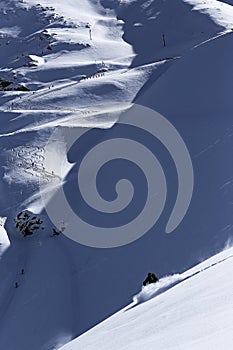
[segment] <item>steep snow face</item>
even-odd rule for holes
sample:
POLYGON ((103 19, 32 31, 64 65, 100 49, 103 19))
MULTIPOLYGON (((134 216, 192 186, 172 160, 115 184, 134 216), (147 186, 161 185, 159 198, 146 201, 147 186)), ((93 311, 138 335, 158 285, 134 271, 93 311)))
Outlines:
POLYGON ((107 350, 128 349, 126 350, 155 349, 155 343, 157 348, 163 350, 187 349, 195 350, 218 349, 222 347, 230 350, 232 342, 232 326, 233 318, 231 310, 233 299, 232 293, 233 283, 229 277, 233 266, 233 248, 210 259, 178 276, 170 276, 163 278, 157 284, 144 287, 143 291, 137 295, 137 301, 122 310, 90 331, 63 347, 62 350, 73 350, 79 348, 90 350, 94 349, 107 350), (144 294, 144 300, 139 296, 144 294), (154 297, 151 291, 154 290, 154 297))
MULTIPOLYGON (((0 348, 12 350, 46 350, 59 347, 85 331, 128 303, 139 288, 148 270, 154 270, 160 276, 178 272, 221 249, 232 235, 232 166, 231 157, 232 140, 231 101, 232 41, 230 32, 232 7, 217 1, 186 1, 78 1, 57 2, 50 0, 41 2, 24 0, 0 2, 0 43, 2 48, 0 74, 1 100, 0 115, 1 179, 0 216, 8 218, 4 229, 0 230, 1 255, 0 268, 1 283, 0 290, 0 348), (177 192, 176 183, 177 176, 174 165, 159 143, 155 144, 156 153, 166 171, 170 197, 160 221, 147 235, 130 245, 115 249, 95 249, 77 244, 63 236, 52 236, 53 231, 40 198, 38 179, 42 181, 49 202, 56 192, 58 179, 64 182, 70 191, 74 192, 75 179, 67 177, 77 158, 66 159, 62 173, 60 165, 67 150, 63 137, 65 132, 81 127, 102 128, 98 132, 110 135, 121 110, 128 107, 132 100, 159 111, 176 127, 186 142, 194 165, 195 179, 195 191, 188 215, 172 236, 165 235, 164 230, 177 192), (16 230, 13 218, 22 209, 29 209, 44 218, 45 229, 25 238, 16 230), (56 127, 58 131, 50 150, 52 156, 49 165, 45 160, 45 145, 56 127)), ((144 300, 161 292, 152 290, 144 291, 135 298, 144 300)), ((178 276, 160 280, 164 288, 175 282, 178 276)), ((57 224, 61 229, 66 224, 61 219, 57 224)))
MULTIPOLYGON (((124 39, 133 46, 136 56, 132 64, 134 66, 170 57, 170 58, 180 56, 197 45, 211 39, 214 35, 231 30, 233 17, 232 7, 215 0, 204 1, 200 0, 188 1, 179 0, 171 1, 167 0, 149 1, 142 0, 138 1, 120 2, 121 6, 117 10, 119 18, 124 20, 124 39)), ((111 1, 102 3, 109 3, 109 6, 113 6, 111 1)))
MULTIPOLYGON (((138 96, 137 102, 155 109, 167 117, 181 132, 185 140, 191 155, 194 167, 195 181, 194 194, 187 221, 182 222, 182 232, 188 232, 189 242, 185 244, 192 246, 192 252, 196 251, 196 244, 200 246, 200 251, 209 250, 209 248, 218 245, 223 237, 232 236, 232 218, 230 206, 232 195, 232 164, 231 160, 232 138, 232 127, 231 112, 233 107, 229 92, 233 89, 231 76, 232 68, 231 60, 232 54, 231 44, 232 40, 232 32, 206 43, 200 46, 183 57, 174 65, 155 83, 151 80, 151 85, 142 95, 138 96)), ((176 242, 177 248, 183 244, 181 236, 176 242)))

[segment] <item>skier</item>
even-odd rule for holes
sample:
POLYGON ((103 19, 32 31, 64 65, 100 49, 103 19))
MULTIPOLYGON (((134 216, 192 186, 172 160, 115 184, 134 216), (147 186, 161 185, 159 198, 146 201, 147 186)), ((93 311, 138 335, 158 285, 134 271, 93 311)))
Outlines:
POLYGON ((52 228, 53 232, 52 236, 56 236, 60 235, 61 232, 56 230, 53 228, 53 230, 52 228))
POLYGON ((154 273, 149 272, 146 278, 143 282, 143 286, 146 286, 148 284, 155 283, 160 280, 158 278, 154 273))

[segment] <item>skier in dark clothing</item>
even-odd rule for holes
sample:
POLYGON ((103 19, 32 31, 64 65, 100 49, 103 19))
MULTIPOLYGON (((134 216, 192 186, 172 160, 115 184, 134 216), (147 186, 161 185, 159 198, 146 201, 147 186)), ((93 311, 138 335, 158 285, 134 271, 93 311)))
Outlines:
POLYGON ((53 227, 52 231, 53 229, 53 233, 52 236, 56 236, 60 235, 61 232, 60 231, 56 231, 53 227))
POLYGON ((146 278, 143 282, 143 285, 146 286, 148 284, 155 283, 159 280, 157 276, 153 273, 149 272, 146 278))

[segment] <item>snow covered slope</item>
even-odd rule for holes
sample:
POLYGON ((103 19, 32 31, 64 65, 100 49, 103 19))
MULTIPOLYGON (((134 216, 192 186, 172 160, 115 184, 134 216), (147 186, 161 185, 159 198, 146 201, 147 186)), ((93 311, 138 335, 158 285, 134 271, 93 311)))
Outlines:
POLYGON ((233 340, 232 327, 233 318, 232 311, 233 294, 232 296, 233 282, 230 276, 233 266, 233 249, 231 248, 179 275, 164 277, 155 285, 148 285, 137 297, 141 302, 136 301, 99 325, 62 348, 62 350, 72 350, 79 349, 92 350, 96 349, 103 350, 111 349, 116 350, 136 350, 147 349, 172 350, 179 349, 202 350, 223 348, 227 350, 231 349, 233 340))
MULTIPOLYGON (((233 166, 232 161, 232 44, 233 7, 224 1, 206 0, 131 0, 71 0, 67 1, 43 0, 10 0, 0 2, 0 147, 1 175, 0 217, 8 217, 4 227, 0 227, 0 345, 1 350, 45 350, 56 349, 89 329, 129 303, 132 295, 140 288, 141 282, 148 270, 154 270, 160 277, 182 271, 221 250, 232 237, 233 220, 232 215, 233 166), (193 162, 195 177, 194 195, 187 215, 172 235, 165 235, 165 227, 174 203, 177 191, 177 175, 172 161, 159 143, 155 143, 154 149, 167 175, 169 197, 161 219, 147 234, 133 244, 113 249, 97 249, 83 246, 61 235, 52 237, 52 225, 47 216, 40 198, 39 177, 50 202, 56 191, 56 179, 62 180, 72 194, 76 179, 68 177, 70 168, 77 163, 76 153, 70 156, 64 172, 60 173, 60 165, 66 153, 65 135, 67 131, 90 127, 95 129, 97 138, 114 133, 113 125, 119 116, 119 112, 133 102, 152 108, 161 113, 175 126, 187 145, 193 162), (43 219, 44 229, 24 238, 15 227, 14 218, 20 211, 28 209, 43 219), (54 129, 58 131, 51 148, 52 157, 49 164, 45 162, 45 146, 54 129)), ((60 228, 65 224, 62 217, 57 224, 60 228)), ((110 185, 105 177, 103 184, 110 185)))

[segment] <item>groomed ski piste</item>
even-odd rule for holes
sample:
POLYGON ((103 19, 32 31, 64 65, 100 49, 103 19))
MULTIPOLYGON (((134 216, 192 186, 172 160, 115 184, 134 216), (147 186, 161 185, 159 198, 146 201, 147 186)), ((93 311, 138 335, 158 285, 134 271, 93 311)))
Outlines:
MULTIPOLYGON (((232 281, 229 277, 232 269, 232 248, 216 254, 231 245, 233 224, 232 208, 233 178, 232 148, 233 74, 233 7, 232 1, 201 0, 70 0, 65 1, 45 0, 6 0, 0 2, 0 165, 0 350, 57 350, 66 345, 64 349, 135 350, 147 348, 173 350, 232 349, 231 323, 232 281), (66 159, 66 145, 63 138, 65 132, 81 128, 92 128, 110 133, 122 111, 129 108, 134 102, 159 112, 177 129, 187 146, 193 163, 195 179, 192 202, 185 218, 172 235, 166 235, 164 231, 177 194, 177 176, 174 164, 158 143, 158 157, 166 174, 169 194, 163 214, 155 226, 145 235, 134 243, 114 249, 96 249, 73 242, 64 235, 53 236, 53 226, 43 207, 55 196, 58 183, 65 183, 69 191, 73 192, 74 182, 67 177, 77 159, 66 159), (22 210, 44 222, 35 234, 24 237, 13 221, 22 210), (148 271, 153 271, 161 278, 158 284, 141 289, 141 283, 148 271), (52 156, 48 162, 45 156, 48 139, 57 130, 49 151, 52 156), (41 200, 41 192, 46 194, 46 203, 41 200)), ((62 216, 56 224, 61 231, 68 225, 62 216)))
POLYGON ((233 283, 230 277, 233 264, 233 249, 230 248, 183 273, 164 277, 156 284, 147 285, 134 298, 134 302, 94 328, 62 348, 62 350, 74 350, 79 348, 89 350, 99 349, 128 350, 152 349, 156 348, 160 350, 175 349, 183 350, 188 349, 193 350, 220 349, 223 345, 225 349, 231 349, 233 336, 232 331, 232 324, 233 320, 232 309, 233 296, 232 291, 233 283))

